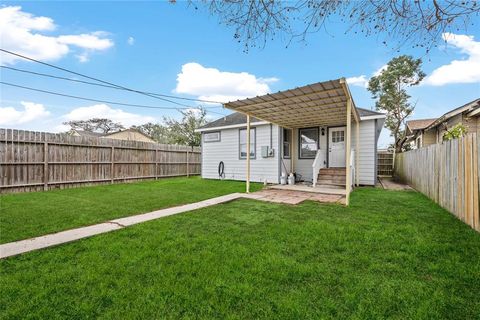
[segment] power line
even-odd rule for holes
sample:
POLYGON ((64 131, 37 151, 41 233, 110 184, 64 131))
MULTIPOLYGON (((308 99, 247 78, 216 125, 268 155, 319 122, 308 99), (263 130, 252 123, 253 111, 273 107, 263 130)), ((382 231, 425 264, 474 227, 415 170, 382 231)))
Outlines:
MULTIPOLYGON (((0 67, 6 69, 19 72, 31 74, 46 77, 74 82, 103 87, 115 89, 120 90, 125 90, 121 88, 114 86, 97 83, 75 79, 58 76, 50 74, 36 72, 28 70, 22 69, 1 65, 0 67)), ((222 104, 222 102, 207 100, 182 97, 181 97, 145 91, 146 93, 157 96, 170 98, 190 101, 199 102, 209 103, 222 104)), ((207 106, 210 108, 222 108, 217 106, 207 106)))
MULTIPOLYGON (((158 109, 171 110, 177 110, 181 109, 185 110, 192 109, 199 109, 198 107, 196 108, 186 107, 182 108, 174 107, 165 107, 145 105, 133 104, 104 100, 84 97, 72 95, 56 92, 40 89, 19 85, 17 84, 0 81, 0 84, 6 85, 32 91, 40 92, 59 96, 71 98, 88 101, 104 103, 116 105, 126 106, 140 108, 158 109)), ((215 113, 220 115, 225 116, 224 114, 212 111, 207 112, 215 113)))
MULTIPOLYGON (((179 105, 186 106, 186 105, 181 104, 177 102, 167 99, 159 97, 158 94, 153 94, 146 92, 128 88, 123 86, 119 85, 83 74, 61 67, 34 59, 17 53, 0 48, 0 51, 34 62, 44 65, 69 73, 82 77, 102 83, 111 86, 128 91, 137 93, 155 98, 179 105)), ((169 97, 174 97, 173 95, 169 97)), ((209 100, 205 100, 205 102, 209 100)), ((200 100, 195 100, 198 101, 200 100)), ((212 102, 214 101, 209 101, 212 102)), ((214 102, 217 103, 219 102, 214 102)))

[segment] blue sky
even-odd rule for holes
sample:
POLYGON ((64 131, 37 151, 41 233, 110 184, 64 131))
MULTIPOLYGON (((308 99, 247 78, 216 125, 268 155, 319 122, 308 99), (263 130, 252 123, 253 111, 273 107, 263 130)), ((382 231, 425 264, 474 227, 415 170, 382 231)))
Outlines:
MULTIPOLYGON (((375 105, 364 85, 363 79, 370 77, 396 55, 407 54, 424 58, 423 70, 430 76, 425 84, 411 90, 412 101, 417 103, 414 118, 436 117, 480 96, 480 32, 478 28, 447 38, 448 45, 435 49, 427 56, 420 50, 405 48, 399 53, 383 46, 380 39, 344 33, 346 26, 334 21, 328 25, 328 31, 310 35, 306 43, 294 42, 286 49, 287 39, 278 38, 270 42, 262 49, 253 48, 245 54, 243 46, 233 39, 233 30, 218 23, 217 19, 204 11, 188 7, 183 3, 172 4, 161 2, 12 2, 4 1, 0 11, 0 30, 2 34, 2 48, 18 52, 73 70, 132 88, 168 94, 226 100, 292 88, 310 83, 343 77, 352 78, 350 85, 357 106, 371 108, 375 105)), ((99 116, 105 116, 129 125, 161 120, 163 116, 179 117, 179 112, 172 110, 155 110, 102 104, 49 95, 1 85, 0 127, 50 131, 63 131, 62 121, 99 116)), ((138 104, 171 107, 171 104, 140 95, 22 74, 14 71, 1 69, 1 81, 81 96, 138 104)), ((69 77, 73 76, 37 64, 1 55, 2 65, 69 77)), ((388 133, 384 132, 380 143, 383 147, 388 141, 388 133)), ((228 110, 210 109, 228 115, 228 110)), ((208 114, 213 119, 219 114, 208 114)))

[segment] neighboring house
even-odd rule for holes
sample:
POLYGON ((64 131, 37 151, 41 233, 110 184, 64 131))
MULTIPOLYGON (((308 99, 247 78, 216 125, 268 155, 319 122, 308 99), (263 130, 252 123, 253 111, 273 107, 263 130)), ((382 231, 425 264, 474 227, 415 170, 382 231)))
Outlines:
POLYGON ((377 142, 385 120, 384 114, 373 111, 355 107, 347 86, 343 79, 339 79, 315 84, 258 97, 236 101, 225 104, 226 108, 239 111, 212 122, 198 129, 202 136, 202 178, 219 179, 219 163, 223 162, 224 171, 223 179, 246 180, 247 137, 247 117, 244 113, 251 115, 251 149, 250 181, 279 183, 281 176, 294 172, 305 181, 316 184, 317 180, 345 186, 345 170, 348 163, 352 163, 352 168, 358 168, 358 183, 364 185, 376 185, 377 165, 376 160, 377 142), (347 123, 347 103, 351 100, 351 134, 350 138, 351 152, 356 150, 356 133, 360 132, 358 154, 352 153, 348 161, 347 142, 348 138, 347 123), (343 172, 341 177, 333 177, 339 172, 343 172), (319 171, 324 172, 324 176, 319 175, 319 171), (360 124, 357 131, 357 120, 360 124))
POLYGON ((106 134, 103 137, 105 138, 123 140, 137 141, 155 143, 153 139, 137 130, 131 129, 128 129, 124 130, 112 133, 106 134))
POLYGON ((80 130, 72 129, 67 133, 73 136, 86 137, 94 137, 98 138, 103 136, 104 134, 105 133, 93 132, 80 130))
POLYGON ((428 119, 410 120, 406 122, 406 136, 408 137, 408 141, 412 143, 415 148, 420 148, 424 146, 424 145, 428 145, 436 143, 436 136, 434 132, 430 131, 426 132, 425 129, 431 125, 437 118, 431 118, 433 119, 428 119))
POLYGON ((480 134, 480 99, 477 99, 448 112, 438 118, 432 119, 423 119, 406 121, 406 134, 410 142, 417 148, 419 148, 442 142, 445 132, 457 124, 461 124, 466 128, 468 133, 475 133, 480 134))
POLYGON ((135 141, 155 143, 155 141, 148 136, 136 130, 132 129, 128 129, 120 131, 105 134, 105 133, 92 132, 80 130, 72 130, 71 133, 73 136, 77 136, 96 137, 113 139, 124 140, 135 141))

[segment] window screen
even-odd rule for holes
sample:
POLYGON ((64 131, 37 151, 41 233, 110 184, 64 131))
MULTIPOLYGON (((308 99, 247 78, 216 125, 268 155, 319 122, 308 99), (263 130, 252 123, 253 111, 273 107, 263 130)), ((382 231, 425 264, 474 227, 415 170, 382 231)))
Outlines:
MULTIPOLYGON (((245 129, 240 129, 239 132, 240 137, 239 138, 239 151, 240 159, 246 159, 247 157, 247 136, 246 134, 247 130, 245 129)), ((253 129, 250 129, 250 156, 251 158, 255 158, 256 152, 255 154, 256 146, 256 139, 255 128, 251 128, 253 129)))
POLYGON ((308 159, 315 158, 318 147, 319 133, 318 128, 309 128, 307 129, 300 129, 299 134, 300 158, 308 159))

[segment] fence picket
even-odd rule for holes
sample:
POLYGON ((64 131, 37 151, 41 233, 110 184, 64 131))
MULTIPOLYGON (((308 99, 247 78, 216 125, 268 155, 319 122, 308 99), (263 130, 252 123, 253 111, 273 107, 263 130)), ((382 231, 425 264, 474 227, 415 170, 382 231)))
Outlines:
POLYGON ((197 147, 182 146, 101 138, 83 137, 18 130, 6 129, 0 129, 0 193, 48 190, 58 188, 65 188, 86 185, 114 183, 177 176, 199 175, 201 163, 201 149, 197 147))
POLYGON ((480 143, 476 133, 472 133, 461 138, 398 154, 395 159, 395 176, 409 184, 418 191, 423 193, 470 226, 480 232, 480 197, 479 193, 480 187, 480 143))

